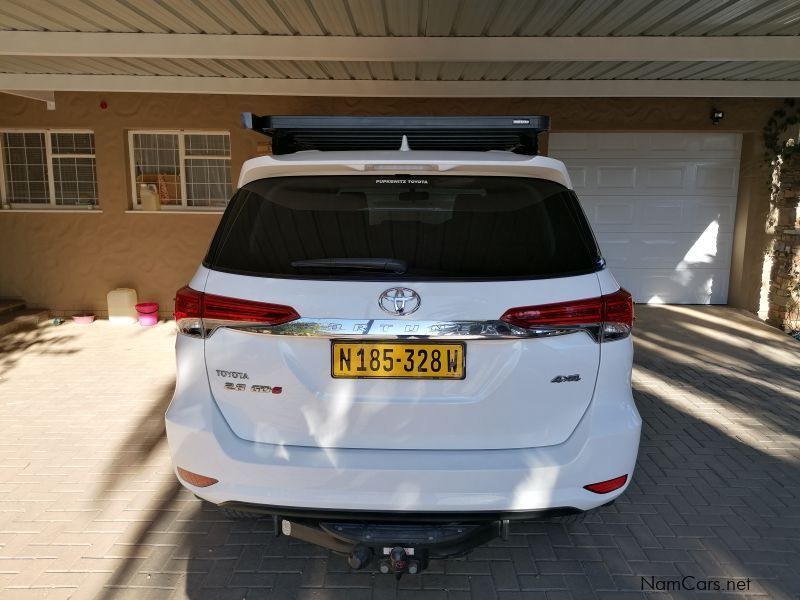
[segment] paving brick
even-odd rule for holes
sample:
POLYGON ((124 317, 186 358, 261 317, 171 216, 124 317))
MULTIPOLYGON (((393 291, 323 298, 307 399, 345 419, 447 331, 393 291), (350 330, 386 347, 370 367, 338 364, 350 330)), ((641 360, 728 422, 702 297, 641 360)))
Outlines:
POLYGON ((551 561, 537 561, 537 574, 543 575, 554 574, 562 575, 565 574, 576 574, 583 573, 584 569, 580 561, 576 560, 555 560, 551 561))
POLYGON ((672 563, 683 562, 692 562, 692 556, 681 550, 659 549, 645 549, 645 554, 650 562, 668 562, 672 563))
POLYGON ((270 589, 274 587, 275 579, 275 575, 271 573, 243 572, 234 572, 228 580, 226 586, 238 588, 266 588, 270 589))
POLYGON ((496 598, 496 591, 492 577, 482 576, 470 576, 470 589, 473 600, 492 600, 496 598))
POLYGON ((398 587, 397 583, 393 577, 376 577, 375 582, 372 588, 373 600, 395 600, 398 592, 398 587))
POLYGON ((521 548, 511 550, 511 557, 515 573, 518 574, 535 574, 537 571, 537 567, 532 555, 527 548, 521 548))
POLYGON ((307 561, 301 558, 289 558, 270 556, 263 556, 259 566, 259 571, 281 573, 286 572, 301 573, 307 561))
POLYGON ((600 560, 601 556, 598 548, 561 547, 556 547, 556 555, 559 560, 574 560, 587 561, 600 560))
POLYGON ((560 589, 566 589, 566 584, 563 575, 541 575, 529 576, 519 576, 520 586, 522 590, 537 590, 560 589))
MULTIPOLYGON (((556 560, 557 558, 550 536, 540 535, 532 535, 527 538, 529 538, 529 546, 531 557, 536 560, 556 560)), ((569 538, 566 536, 563 543, 567 543, 569 538)))
POLYGON ((673 550, 677 549, 682 550, 694 549, 699 550, 705 549, 700 538, 692 538, 672 537, 670 538, 659 538, 665 550, 673 550))
MULTIPOLYGON (((614 591, 612 592, 598 592, 597 598, 601 600, 629 600, 646 599, 648 596, 641 592, 631 591, 614 591)), ((660 593, 654 597, 658 600, 669 600, 671 596, 660 593)))
POLYGON ((424 590, 420 591, 414 590, 415 591, 407 590, 399 590, 396 596, 398 600, 447 600, 448 596, 447 592, 443 590, 424 590))
POLYGON ((294 573, 280 573, 274 575, 272 588, 273 592, 273 596, 278 596, 288 598, 292 598, 296 596, 301 584, 301 575, 294 573))
POLYGON ((442 589, 446 591, 455 591, 460 590, 465 591, 469 591, 470 587, 470 577, 466 575, 448 575, 437 573, 432 573, 425 571, 421 577, 421 585, 422 589, 442 589))
POLYGON ((638 576, 673 576, 678 573, 678 569, 675 563, 669 562, 644 562, 632 561, 630 564, 634 574, 638 576))
POLYGON ((630 566, 622 553, 617 549, 600 549, 601 559, 601 563, 610 574, 629 574, 632 572, 630 566))
POLYGON ((605 535, 596 534, 592 535, 572 535, 571 540, 576 547, 594 548, 598 548, 602 547, 611 548, 615 547, 614 541, 612 535, 605 535))
POLYGON ((449 574, 482 575, 491 575, 490 563, 487 561, 465 560, 452 560, 447 562, 446 567, 446 572, 449 574))
POLYGON ((550 600, 551 598, 555 600, 563 600, 569 598, 568 592, 539 592, 529 591, 507 592, 498 592, 497 595, 498 600, 550 600))
MULTIPOLYGON (((591 563, 584 563, 584 573, 590 584, 590 588, 595 591, 604 590, 615 589, 615 584, 605 564, 601 562, 593 562, 591 563)), ((572 580, 567 578, 568 585, 572 580)), ((571 590, 574 586, 569 585, 571 590)))
POLYGON ((373 590, 362 588, 360 589, 301 589, 298 591, 297 600, 371 600, 373 590))
POLYGON ((345 573, 330 572, 326 575, 325 582, 326 587, 346 588, 369 587, 372 585, 372 573, 365 571, 357 572, 343 572, 345 573))
MULTIPOLYGON (((404 575, 401 580, 397 580, 396 587, 397 590, 421 590, 423 578, 419 573, 415 575, 404 575)), ((389 578, 395 580, 397 579, 393 576, 389 578)))
POLYGON ((572 600, 573 596, 571 592, 566 590, 552 590, 545 592, 522 592, 525 594, 531 594, 537 598, 541 597, 547 600, 572 600))
POLYGON ((324 581, 327 568, 327 561, 324 559, 307 559, 302 571, 300 585, 303 587, 321 587, 324 585, 324 581))
POLYGON ((491 571, 495 591, 512 591, 520 589, 515 568, 513 562, 506 562, 496 561, 491 564, 491 571))

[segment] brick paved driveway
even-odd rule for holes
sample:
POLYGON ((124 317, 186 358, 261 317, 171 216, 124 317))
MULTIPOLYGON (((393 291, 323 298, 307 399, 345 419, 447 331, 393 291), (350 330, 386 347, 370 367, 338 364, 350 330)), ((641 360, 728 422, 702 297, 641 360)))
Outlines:
MULTIPOLYGON (((603 598, 642 597, 642 576, 661 589, 685 575, 727 584, 727 578, 750 578, 749 596, 800 598, 800 344, 739 312, 722 308, 651 307, 639 309, 635 383, 637 403, 646 423, 635 481, 623 499, 582 525, 528 523, 516 525, 509 540, 478 549, 467 559, 435 561, 426 573, 401 579, 348 570, 343 559, 299 542, 272 537, 270 522, 229 522, 177 486, 169 468, 162 418, 174 384, 172 345, 175 332, 169 323, 148 329, 107 324, 47 326, 0 340, 0 598, 375 598, 603 598)), ((673 591, 652 593, 653 598, 701 596, 673 591)))

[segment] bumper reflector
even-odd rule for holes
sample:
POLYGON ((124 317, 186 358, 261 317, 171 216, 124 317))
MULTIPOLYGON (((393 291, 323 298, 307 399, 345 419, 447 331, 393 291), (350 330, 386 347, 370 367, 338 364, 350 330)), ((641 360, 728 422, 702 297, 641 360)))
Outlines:
POLYGON ((180 478, 192 485, 198 487, 208 487, 218 482, 218 480, 213 478, 198 474, 184 469, 180 467, 177 467, 177 472, 180 478))
POLYGON ((624 486, 628 478, 627 474, 612 479, 584 486, 584 489, 599 494, 603 494, 611 492, 624 486))

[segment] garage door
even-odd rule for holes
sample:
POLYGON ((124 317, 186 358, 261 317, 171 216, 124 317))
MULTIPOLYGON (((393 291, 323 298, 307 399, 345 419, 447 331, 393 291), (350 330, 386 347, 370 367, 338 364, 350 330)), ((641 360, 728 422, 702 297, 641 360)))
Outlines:
POLYGON ((738 134, 661 133, 555 133, 550 136, 549 155, 566 162, 575 189, 591 222, 606 260, 620 283, 632 293, 636 302, 726 304, 738 181, 741 138, 738 134))

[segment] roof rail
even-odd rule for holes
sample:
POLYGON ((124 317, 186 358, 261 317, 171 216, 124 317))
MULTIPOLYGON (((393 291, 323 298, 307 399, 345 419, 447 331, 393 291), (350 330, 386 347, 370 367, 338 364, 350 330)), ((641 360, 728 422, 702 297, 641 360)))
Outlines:
POLYGON ((449 150, 472 151, 504 150, 529 155, 537 155, 538 148, 537 135, 549 129, 549 116, 467 116, 463 117, 387 116, 259 116, 245 111, 242 115, 243 126, 271 137, 273 154, 285 154, 305 150, 399 150, 403 144, 403 136, 407 138, 407 148, 414 150, 449 150))

